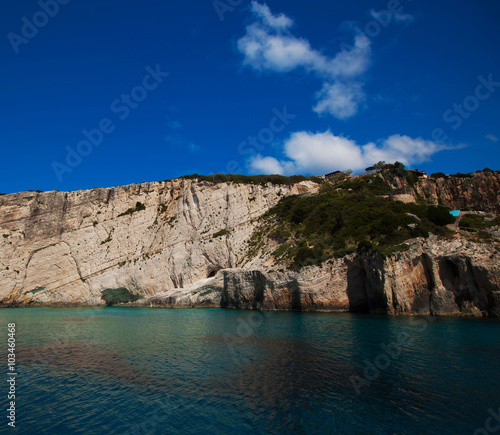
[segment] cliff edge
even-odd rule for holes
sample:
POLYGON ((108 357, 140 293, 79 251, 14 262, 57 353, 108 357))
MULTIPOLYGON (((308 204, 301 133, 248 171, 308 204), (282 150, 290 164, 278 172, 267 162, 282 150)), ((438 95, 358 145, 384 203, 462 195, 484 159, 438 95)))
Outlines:
MULTIPOLYGON (((346 249, 342 256, 337 251, 315 263, 294 264, 292 256, 284 264, 275 251, 288 243, 294 249, 291 239, 298 241, 296 233, 285 240, 262 237, 263 227, 285 198, 319 198, 326 185, 313 178, 276 183, 269 182, 247 183, 235 181, 213 182, 197 176, 176 180, 73 192, 25 192, 0 196, 0 303, 5 306, 64 305, 105 305, 122 304, 142 306, 187 307, 222 307, 264 309, 351 311, 393 314, 454 314, 500 316, 500 293, 499 246, 494 231, 485 241, 451 229, 445 236, 410 237, 393 252, 369 249, 346 249)), ((496 173, 481 174, 465 178, 409 180, 398 176, 390 180, 391 189, 410 188, 414 196, 428 202, 492 213, 499 212, 500 175, 496 173)), ((338 191, 344 200, 351 193, 361 195, 352 185, 337 186, 331 182, 327 189, 338 191)), ((413 223, 403 230, 410 234, 418 223, 413 223)), ((376 195, 385 201, 391 201, 390 195, 376 195)), ((373 177, 385 178, 382 173, 373 177)))

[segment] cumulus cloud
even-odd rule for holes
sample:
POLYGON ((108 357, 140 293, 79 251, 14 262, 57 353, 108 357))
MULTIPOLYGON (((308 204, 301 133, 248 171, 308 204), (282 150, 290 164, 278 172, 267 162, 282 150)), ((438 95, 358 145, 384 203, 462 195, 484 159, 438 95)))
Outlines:
POLYGON ((265 24, 271 27, 278 29, 285 29, 290 28, 293 24, 293 20, 292 20, 283 14, 280 14, 276 16, 272 14, 269 8, 266 4, 262 5, 252 0, 251 8, 252 6, 252 12, 257 16, 262 19, 265 24))
POLYGON ((308 173, 319 175, 333 171, 351 169, 355 171, 361 170, 379 161, 393 162, 398 161, 408 165, 430 160, 431 156, 439 151, 456 148, 426 140, 422 138, 412 138, 408 136, 396 134, 384 139, 362 145, 351 139, 335 135, 329 130, 325 132, 314 133, 303 131, 293 133, 284 145, 285 159, 279 160, 273 157, 265 157, 258 155, 252 158, 249 163, 251 173, 273 173, 287 175, 308 173))
POLYGON ((268 156, 263 158, 260 154, 257 154, 251 161, 250 165, 253 172, 261 174, 283 174, 285 171, 284 166, 284 162, 279 162, 276 158, 268 156))
POLYGON ((370 40, 364 35, 359 34, 354 39, 353 45, 340 51, 334 56, 328 56, 313 48, 307 40, 293 35, 291 29, 294 23, 292 19, 283 14, 274 15, 266 4, 261 4, 254 0, 251 5, 254 22, 247 26, 245 35, 238 40, 238 49, 243 56, 243 64, 259 71, 271 71, 281 73, 289 72, 300 68, 317 76, 323 81, 323 88, 316 95, 317 103, 314 109, 318 114, 330 114, 341 119, 346 119, 356 114, 364 96, 362 89, 362 76, 369 68, 371 53, 370 40))
POLYGON ((332 84, 324 84, 322 90, 317 93, 318 103, 314 106, 313 110, 320 115, 330 114, 339 119, 345 120, 353 116, 357 113, 359 105, 364 99, 364 94, 360 85, 356 83, 351 83, 349 86, 339 82, 332 84))

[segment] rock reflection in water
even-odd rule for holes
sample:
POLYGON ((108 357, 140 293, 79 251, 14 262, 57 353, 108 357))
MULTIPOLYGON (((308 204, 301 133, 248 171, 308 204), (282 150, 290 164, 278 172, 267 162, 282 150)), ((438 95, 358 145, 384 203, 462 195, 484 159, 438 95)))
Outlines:
POLYGON ((61 342, 55 342, 40 346, 27 347, 18 349, 17 357, 20 363, 33 365, 35 370, 39 370, 44 367, 52 367, 62 371, 73 372, 84 375, 91 374, 107 376, 124 384, 135 386, 148 387, 158 383, 146 371, 133 369, 124 356, 117 352, 106 349, 100 349, 85 342, 75 341, 61 342))
POLYGON ((213 382, 204 382, 200 383, 200 389, 208 394, 226 395, 231 396, 243 401, 242 406, 256 409, 269 406, 284 409, 290 406, 290 399, 305 400, 310 394, 324 394, 336 390, 344 390, 349 388, 349 377, 352 373, 352 368, 337 358, 332 358, 328 352, 322 350, 313 344, 300 340, 285 338, 244 338, 240 336, 224 336, 218 335, 206 338, 216 342, 225 342, 229 347, 233 347, 233 365, 227 373, 213 382))

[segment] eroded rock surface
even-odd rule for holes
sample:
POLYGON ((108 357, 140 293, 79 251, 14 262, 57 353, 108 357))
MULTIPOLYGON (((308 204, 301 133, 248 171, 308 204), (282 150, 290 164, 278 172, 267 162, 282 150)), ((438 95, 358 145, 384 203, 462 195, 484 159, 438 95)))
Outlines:
MULTIPOLYGON (((352 254, 340 259, 332 259, 320 266, 305 267, 299 272, 283 270, 273 263, 272 256, 248 258, 248 242, 262 215, 286 195, 316 193, 320 187, 309 180, 290 186, 225 183, 215 184, 185 179, 112 188, 72 192, 23 193, 0 196, 0 302, 4 305, 88 305, 125 304, 141 306, 182 307, 219 307, 276 310, 355 311, 390 314, 485 315, 500 317, 500 282, 499 253, 494 245, 474 243, 458 236, 452 240, 418 239, 408 241, 410 249, 385 258, 377 253, 352 254)), ((455 205, 457 196, 475 202, 483 194, 485 211, 497 211, 500 188, 497 175, 480 175, 461 183, 450 180, 420 180, 416 190, 431 201, 455 205)))
POLYGON ((29 192, 0 196, 0 301, 4 304, 79 304, 97 305, 105 303, 103 292, 118 294, 120 289, 126 289, 129 295, 144 297, 177 288, 182 288, 216 274, 219 270, 240 266, 246 251, 246 243, 258 222, 259 217, 273 206, 285 195, 316 192, 320 186, 308 181, 289 186, 224 183, 216 184, 180 179, 166 182, 138 184, 114 188, 69 192, 29 192))

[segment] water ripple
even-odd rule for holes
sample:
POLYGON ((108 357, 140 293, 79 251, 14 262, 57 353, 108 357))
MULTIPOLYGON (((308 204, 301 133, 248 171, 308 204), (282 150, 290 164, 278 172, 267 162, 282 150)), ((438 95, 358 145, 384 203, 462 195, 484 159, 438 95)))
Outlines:
MULTIPOLYGON (((290 313, 260 313, 220 310, 160 310, 115 308, 90 310, 40 309, 33 310, 20 309, 8 313, 21 327, 17 352, 18 372, 19 434, 30 434, 213 433, 272 434, 304 433, 367 434, 471 433, 483 426, 489 409, 500 406, 500 380, 494 365, 500 355, 500 322, 469 319, 442 319, 429 323, 424 331, 419 331, 409 319, 378 316, 290 313), (401 330, 412 336, 412 341, 373 378, 365 379, 366 364, 374 364, 383 351, 381 344, 395 343, 401 330), (365 381, 358 394, 351 381, 356 377, 365 381)), ((7 322, 5 309, 0 315, 7 322)))

